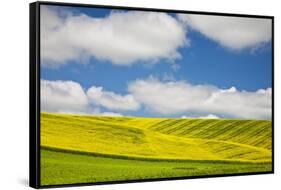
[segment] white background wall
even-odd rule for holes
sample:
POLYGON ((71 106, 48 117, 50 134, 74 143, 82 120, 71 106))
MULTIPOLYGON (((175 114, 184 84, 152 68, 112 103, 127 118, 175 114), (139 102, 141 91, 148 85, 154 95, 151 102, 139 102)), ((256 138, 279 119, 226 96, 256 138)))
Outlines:
MULTIPOLYGON (((7 190, 28 189, 28 112, 29 100, 28 87, 29 75, 28 66, 29 39, 28 32, 29 28, 28 15, 28 3, 33 1, 13 0, 1 1, 0 22, 0 130, 0 189, 7 190)), ((68 2, 111 5, 148 7, 168 9, 180 9, 196 11, 206 11, 251 14, 271 15, 275 16, 275 84, 275 103, 276 107, 275 112, 275 148, 275 161, 275 174, 250 176, 200 179, 158 182, 95 186, 74 188, 71 189, 121 190, 138 190, 147 189, 175 190, 188 189, 192 190, 207 189, 223 190, 252 189, 256 190, 261 189, 277 189, 281 184, 280 163, 279 165, 280 155, 279 146, 280 148, 281 126, 281 119, 280 115, 281 109, 280 103, 281 92, 279 87, 281 78, 280 54, 281 16, 279 1, 275 0, 252 1, 238 0, 224 1, 226 0, 147 0, 107 0, 102 1, 94 0, 68 0, 68 2)))

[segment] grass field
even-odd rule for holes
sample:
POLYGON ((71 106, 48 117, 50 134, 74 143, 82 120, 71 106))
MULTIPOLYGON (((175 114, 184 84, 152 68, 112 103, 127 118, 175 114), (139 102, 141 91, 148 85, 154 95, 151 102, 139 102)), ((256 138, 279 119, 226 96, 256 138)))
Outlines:
POLYGON ((271 171, 271 121, 265 120, 244 120, 222 119, 176 119, 154 118, 112 117, 41 113, 41 185, 98 182, 141 179, 166 178, 171 177, 242 173, 271 171))

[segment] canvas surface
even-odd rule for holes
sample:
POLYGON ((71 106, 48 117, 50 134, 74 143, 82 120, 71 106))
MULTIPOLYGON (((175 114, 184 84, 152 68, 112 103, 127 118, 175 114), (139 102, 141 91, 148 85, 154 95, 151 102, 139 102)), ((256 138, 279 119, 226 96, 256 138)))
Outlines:
POLYGON ((40 51, 41 73, 40 86, 41 106, 40 123, 41 185, 57 185, 155 179, 168 179, 180 177, 191 177, 272 172, 272 20, 268 18, 258 18, 208 15, 167 12, 139 11, 104 8, 40 5, 40 51))

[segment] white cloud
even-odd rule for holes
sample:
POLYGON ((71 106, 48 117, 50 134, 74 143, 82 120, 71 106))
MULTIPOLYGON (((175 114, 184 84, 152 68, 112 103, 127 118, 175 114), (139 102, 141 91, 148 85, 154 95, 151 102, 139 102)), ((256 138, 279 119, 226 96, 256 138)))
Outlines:
POLYGON ((105 112, 98 114, 102 116, 115 117, 121 117, 125 115, 119 113, 113 112, 105 112))
POLYGON ((198 118, 207 119, 218 119, 221 117, 217 117, 219 116, 212 114, 210 114, 205 116, 201 116, 198 118))
POLYGON ((198 106, 198 102, 202 100, 206 99, 210 96, 213 87, 209 86, 197 86, 195 89, 193 86, 182 81, 176 82, 170 81, 172 82, 162 82, 155 78, 151 77, 146 80, 137 80, 129 84, 129 88, 128 89, 131 94, 140 102, 146 105, 146 107, 155 112, 163 114, 169 114, 180 113, 186 111, 189 107, 192 108, 198 106))
POLYGON ((89 88, 87 92, 83 89, 79 83, 71 81, 55 81, 41 80, 41 111, 51 112, 74 113, 83 113, 99 115, 116 116, 122 116, 122 113, 112 112, 113 111, 135 111, 140 108, 140 104, 136 101, 132 95, 128 94, 123 96, 109 91, 104 91, 101 87, 97 87, 93 86, 89 88), (106 108, 110 111, 100 112, 100 107, 106 108))
POLYGON ((87 95, 88 97, 90 102, 95 105, 104 107, 110 110, 125 111, 133 110, 134 111, 139 109, 140 107, 139 103, 137 102, 133 96, 129 94, 125 95, 120 95, 113 92, 108 91, 104 91, 102 87, 98 87, 92 86, 89 90, 88 88, 87 95))
POLYGON ((41 111, 54 112, 67 112, 74 113, 87 112, 88 110, 88 101, 87 97, 79 83, 78 83, 71 81, 55 81, 41 80, 41 111))
POLYGON ((188 112, 202 114, 215 114, 224 117, 247 118, 256 118, 260 119, 264 118, 269 119, 271 118, 271 88, 265 89, 261 89, 255 92, 239 91, 234 87, 227 89, 221 89, 215 86, 205 85, 193 85, 184 81, 170 82, 164 82, 152 77, 145 80, 137 80, 129 84, 128 91, 134 96, 136 100, 144 105, 147 110, 164 115, 184 113, 188 112))
POLYGON ((85 63, 90 57, 94 57, 100 60, 106 60, 117 65, 130 65, 135 63, 149 61, 153 63, 160 59, 164 59, 173 61, 181 56, 177 49, 187 43, 185 27, 178 20, 167 14, 163 13, 143 12, 139 11, 117 12, 111 12, 111 14, 102 18, 96 18, 81 14, 75 15, 70 12, 64 12, 60 9, 52 9, 42 5, 41 10, 41 57, 44 65, 56 67, 66 63, 71 60, 75 60, 81 63, 85 63))
POLYGON ((252 48, 271 40, 271 20, 269 19, 256 18, 234 17, 225 16, 203 15, 182 14, 178 14, 179 19, 181 20, 189 26, 198 31, 207 37, 217 42, 221 45, 228 48, 236 50, 247 48, 252 48))
POLYGON ((212 114, 209 114, 204 116, 199 116, 193 117, 195 116, 184 116, 186 115, 181 116, 182 119, 189 118, 194 118, 209 119, 219 119, 220 117, 216 115, 212 114))
POLYGON ((221 89, 215 86, 205 85, 193 85, 183 81, 161 81, 151 76, 150 78, 142 80, 137 80, 129 83, 128 88, 129 94, 123 95, 117 94, 113 92, 103 90, 103 88, 93 86, 87 90, 83 89, 80 84, 72 81, 55 81, 41 80, 41 110, 49 112, 78 113, 113 116, 123 116, 122 112, 131 111, 138 111, 142 105, 148 111, 164 115, 176 115, 174 114, 195 115, 199 118, 216 118, 220 117, 254 119, 271 119, 271 88, 264 89, 260 89, 254 92, 240 91, 233 87, 226 89, 221 89), (106 109, 106 112, 100 112, 100 108, 106 109))

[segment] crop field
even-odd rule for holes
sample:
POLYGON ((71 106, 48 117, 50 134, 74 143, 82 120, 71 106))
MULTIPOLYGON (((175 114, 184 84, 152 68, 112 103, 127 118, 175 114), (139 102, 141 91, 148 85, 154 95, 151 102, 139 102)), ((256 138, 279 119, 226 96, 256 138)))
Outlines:
POLYGON ((209 119, 191 119, 157 118, 113 117, 83 115, 61 114, 41 113, 41 185, 83 183, 145 179, 163 178, 226 174, 261 172, 268 172, 272 170, 272 152, 271 147, 272 141, 272 122, 268 120, 209 119))

